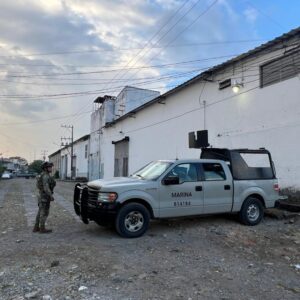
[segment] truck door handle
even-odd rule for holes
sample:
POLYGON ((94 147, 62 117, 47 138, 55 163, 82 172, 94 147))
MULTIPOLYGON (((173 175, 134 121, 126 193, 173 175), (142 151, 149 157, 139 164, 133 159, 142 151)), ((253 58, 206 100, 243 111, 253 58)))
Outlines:
POLYGON ((195 191, 202 191, 202 186, 196 186, 195 189, 195 191))
POLYGON ((224 185, 224 190, 230 190, 231 188, 231 186, 229 185, 224 185))

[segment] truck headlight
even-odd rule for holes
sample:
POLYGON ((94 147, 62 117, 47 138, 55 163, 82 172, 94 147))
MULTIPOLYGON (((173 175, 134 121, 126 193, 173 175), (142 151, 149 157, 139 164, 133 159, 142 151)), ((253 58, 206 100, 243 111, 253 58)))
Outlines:
POLYGON ((109 193, 99 192, 98 195, 98 201, 101 202, 105 202, 110 203, 114 202, 117 198, 117 193, 109 193))

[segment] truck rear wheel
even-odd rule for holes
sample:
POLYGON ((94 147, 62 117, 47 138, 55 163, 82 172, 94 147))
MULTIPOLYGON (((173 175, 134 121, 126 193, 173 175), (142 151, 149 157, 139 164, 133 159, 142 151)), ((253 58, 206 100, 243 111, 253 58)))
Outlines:
POLYGON ((116 218, 115 222, 115 226, 116 230, 120 236, 128 238, 134 238, 142 236, 147 230, 149 226, 150 218, 150 214, 147 208, 143 205, 139 203, 130 203, 124 205, 119 211, 116 218))
POLYGON ((258 199, 254 197, 248 197, 244 202, 240 211, 239 215, 240 221, 244 224, 249 226, 253 226, 259 224, 261 221, 263 217, 264 213, 264 208, 262 202, 258 199))

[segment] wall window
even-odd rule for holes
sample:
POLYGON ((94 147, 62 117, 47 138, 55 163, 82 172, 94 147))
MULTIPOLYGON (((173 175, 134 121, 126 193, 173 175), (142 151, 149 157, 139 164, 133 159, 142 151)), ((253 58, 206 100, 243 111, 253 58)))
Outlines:
POLYGON ((88 145, 85 145, 85 158, 89 157, 88 156, 88 145))
POLYGON ((271 61, 265 64, 260 67, 260 84, 261 88, 270 85, 277 83, 296 76, 300 73, 300 50, 298 50, 271 61))
POLYGON ((231 79, 228 79, 224 80, 220 82, 219 83, 219 90, 221 90, 231 86, 231 79))

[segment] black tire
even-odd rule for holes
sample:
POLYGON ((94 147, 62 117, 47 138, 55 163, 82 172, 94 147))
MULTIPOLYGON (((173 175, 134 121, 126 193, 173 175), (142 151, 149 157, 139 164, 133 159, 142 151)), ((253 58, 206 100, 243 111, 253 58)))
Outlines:
POLYGON ((144 205, 137 203, 130 203, 123 206, 119 211, 116 218, 115 223, 115 228, 119 235, 123 237, 130 238, 136 238, 142 236, 147 230, 149 226, 150 218, 150 214, 148 210, 144 205))
POLYGON ((89 224, 88 215, 88 202, 87 204, 88 196, 88 189, 86 186, 82 191, 80 207, 80 212, 81 218, 84 224, 89 224))
POLYGON ((264 207, 261 201, 258 199, 254 197, 248 197, 244 202, 241 209, 239 213, 239 218, 241 222, 242 223, 249 226, 254 226, 260 223, 264 215, 264 207))
POLYGON ((79 202, 80 190, 77 188, 80 187, 80 184, 76 184, 74 190, 73 200, 73 204, 75 212, 79 217, 80 215, 80 205, 78 204, 79 202))

